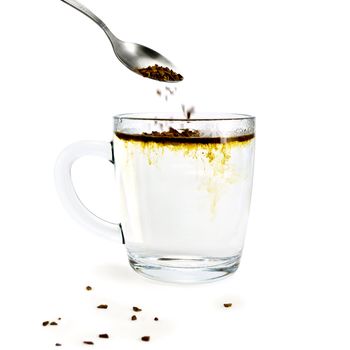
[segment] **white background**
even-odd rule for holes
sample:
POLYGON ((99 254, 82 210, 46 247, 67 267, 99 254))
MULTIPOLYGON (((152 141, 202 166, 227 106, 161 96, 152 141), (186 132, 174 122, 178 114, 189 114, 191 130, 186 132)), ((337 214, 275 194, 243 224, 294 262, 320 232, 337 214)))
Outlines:
MULTIPOLYGON (((94 340, 98 349, 189 349, 210 348, 235 349, 349 349, 350 296, 349 279, 350 256, 349 203, 349 139, 350 95, 349 12, 346 0, 320 1, 303 0, 287 1, 154 1, 85 0, 85 4, 97 13, 117 35, 126 40, 143 43, 165 54, 179 66, 186 79, 183 85, 184 97, 200 111, 229 111, 257 115, 256 170, 249 228, 242 263, 237 273, 230 278, 213 284, 189 286, 166 285, 142 279, 129 268, 124 247, 90 234, 70 219, 58 199, 54 188, 53 171, 56 157, 66 145, 80 139, 110 140, 112 135, 112 116, 120 112, 152 111, 176 108, 161 101, 155 95, 155 84, 132 74, 118 62, 104 33, 87 18, 58 0, 42 1, 2 2, 0 29, 1 36, 0 73, 0 138, 1 166, 0 197, 1 208, 0 233, 0 293, 1 349, 51 349, 59 341, 68 349, 83 349, 82 340, 94 340), (144 308, 137 322, 129 321, 133 304, 144 308), (62 317, 59 327, 42 328, 41 321, 62 317), (109 340, 96 340, 96 334, 106 332, 112 336, 109 340), (109 310, 96 310, 95 305, 108 302, 109 310), (143 343, 138 339, 144 335, 151 335, 151 343, 143 343), (223 302, 233 302, 231 310, 222 308, 223 302), (95 288, 90 293, 84 289, 88 283, 95 288), (155 315, 161 320, 157 323, 152 320, 155 315)), ((77 163, 72 171, 78 192, 92 210, 109 219, 116 219, 115 205, 117 193, 114 187, 112 166, 103 160, 86 158, 77 163)))

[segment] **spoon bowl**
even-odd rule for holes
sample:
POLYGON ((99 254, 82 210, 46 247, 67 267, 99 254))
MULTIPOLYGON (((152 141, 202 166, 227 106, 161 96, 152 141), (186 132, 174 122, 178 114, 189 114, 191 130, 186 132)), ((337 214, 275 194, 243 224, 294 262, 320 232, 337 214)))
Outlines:
POLYGON ((128 68, 139 75, 137 69, 155 65, 167 67, 175 71, 176 69, 173 63, 161 54, 150 48, 140 44, 128 42, 121 41, 115 44, 112 43, 113 49, 118 59, 128 68))

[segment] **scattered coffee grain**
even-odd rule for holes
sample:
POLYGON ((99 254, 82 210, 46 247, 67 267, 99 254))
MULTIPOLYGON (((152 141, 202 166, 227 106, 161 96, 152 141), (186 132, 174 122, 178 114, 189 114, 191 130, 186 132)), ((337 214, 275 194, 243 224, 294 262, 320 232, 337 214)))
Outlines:
POLYGON ((91 341, 83 341, 83 344, 89 345, 93 345, 95 344, 91 341))
POLYGON ((108 339, 109 337, 109 335, 107 334, 99 334, 99 338, 103 338, 108 339))

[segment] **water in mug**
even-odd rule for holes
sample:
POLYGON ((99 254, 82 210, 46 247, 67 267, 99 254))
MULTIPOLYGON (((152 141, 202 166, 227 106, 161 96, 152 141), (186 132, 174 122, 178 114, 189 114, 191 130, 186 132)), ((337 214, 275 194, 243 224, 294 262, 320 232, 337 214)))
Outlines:
POLYGON ((189 138, 154 137, 142 135, 129 135, 116 132, 114 139, 114 148, 117 168, 119 168, 122 193, 122 214, 121 221, 130 260, 156 262, 166 266, 183 267, 196 266, 201 262, 214 265, 222 261, 235 259, 239 262, 245 234, 251 194, 254 151, 254 135, 226 138, 213 137, 189 138))

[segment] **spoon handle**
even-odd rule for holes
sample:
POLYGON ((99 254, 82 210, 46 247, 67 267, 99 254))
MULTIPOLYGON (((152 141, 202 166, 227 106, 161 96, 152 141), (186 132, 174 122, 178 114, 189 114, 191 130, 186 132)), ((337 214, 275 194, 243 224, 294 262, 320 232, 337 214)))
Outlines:
POLYGON ((112 43, 114 42, 112 41, 119 41, 119 39, 114 36, 105 23, 90 10, 76 0, 60 0, 67 4, 79 11, 88 17, 92 20, 103 29, 106 34, 112 43))

